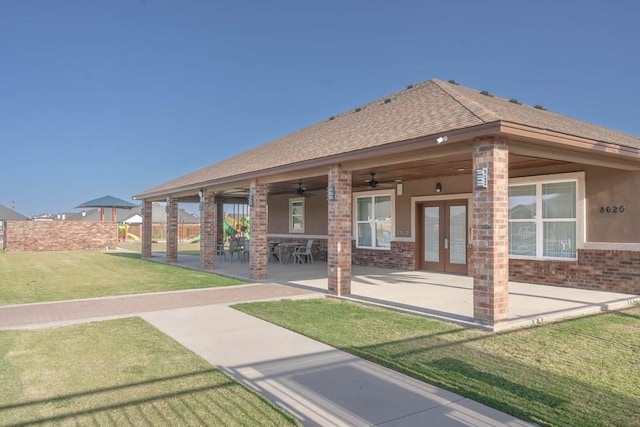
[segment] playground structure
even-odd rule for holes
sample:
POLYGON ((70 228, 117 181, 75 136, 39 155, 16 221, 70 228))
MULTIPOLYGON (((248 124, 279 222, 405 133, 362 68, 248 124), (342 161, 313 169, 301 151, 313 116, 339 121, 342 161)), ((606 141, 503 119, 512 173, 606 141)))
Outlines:
MULTIPOLYGON (((226 242, 234 238, 241 238, 250 239, 250 218, 247 205, 225 205, 225 212, 223 218, 223 240, 226 242)), ((200 242, 200 234, 199 234, 188 241, 195 243, 200 242)))

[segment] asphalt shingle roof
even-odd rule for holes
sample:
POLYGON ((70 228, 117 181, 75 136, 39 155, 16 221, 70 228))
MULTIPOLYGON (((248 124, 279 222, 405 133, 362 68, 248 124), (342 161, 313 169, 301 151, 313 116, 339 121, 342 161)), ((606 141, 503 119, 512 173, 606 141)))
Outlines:
POLYGON ((525 105, 521 105, 499 97, 483 95, 480 91, 455 84, 435 79, 407 87, 403 90, 279 138, 255 148, 148 190, 137 196, 142 199, 146 194, 156 194, 221 179, 348 153, 429 135, 444 133, 488 123, 503 121, 629 147, 640 148, 640 138, 525 105))
POLYGON ((0 220, 25 220, 28 218, 27 217, 19 213, 14 210, 7 207, 1 204, 0 205, 0 220))

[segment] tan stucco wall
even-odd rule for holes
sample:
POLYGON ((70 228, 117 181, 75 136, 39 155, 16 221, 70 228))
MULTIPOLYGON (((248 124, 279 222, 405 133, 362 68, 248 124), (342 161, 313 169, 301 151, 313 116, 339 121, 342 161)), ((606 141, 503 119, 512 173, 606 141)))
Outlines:
POLYGON ((542 175, 557 173, 581 171, 585 171, 585 192, 586 242, 622 243, 640 243, 640 172, 619 170, 599 167, 570 164, 553 167, 532 169, 523 171, 511 171, 511 177, 542 175), (620 206, 624 207, 624 212, 620 212, 620 206), (611 213, 605 212, 609 206, 611 213), (604 212, 599 211, 603 208, 604 212))
MULTIPOLYGON (((305 198, 305 235, 327 235, 328 220, 327 222, 328 207, 325 193, 321 191, 309 197, 305 198)), ((289 200, 299 198, 295 196, 286 195, 268 196, 268 234, 289 234, 289 200)))
POLYGON ((640 243, 640 172, 631 172, 597 168, 587 170, 586 178, 586 216, 587 220, 586 237, 587 242, 603 242, 640 243))
MULTIPOLYGON (((560 173, 584 171, 586 178, 586 200, 585 204, 586 226, 586 242, 625 243, 640 243, 640 173, 574 164, 566 164, 552 167, 510 171, 510 178, 528 176, 547 175, 560 173), (606 213, 606 207, 617 207, 617 212, 606 213), (624 212, 620 212, 620 206, 624 206, 624 212), (604 213, 600 212, 601 207, 605 209, 604 213)), ((436 183, 441 182, 443 190, 440 195, 472 193, 473 189, 472 175, 468 174, 404 182, 403 195, 395 198, 396 218, 396 237, 408 238, 411 227, 411 196, 425 196, 436 195, 435 189, 436 183)), ((305 198, 306 229, 304 234, 317 235, 327 235, 327 214, 328 210, 326 198, 323 194, 305 198)), ((290 195, 269 196, 269 234, 288 234, 288 210, 290 195)))

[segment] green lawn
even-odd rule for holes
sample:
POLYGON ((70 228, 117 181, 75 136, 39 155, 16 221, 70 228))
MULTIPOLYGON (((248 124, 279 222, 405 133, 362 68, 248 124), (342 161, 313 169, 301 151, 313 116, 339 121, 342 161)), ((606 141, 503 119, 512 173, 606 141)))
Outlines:
POLYGON ((0 305, 27 303, 151 292, 226 286, 240 284, 244 282, 218 275, 190 270, 178 267, 141 260, 140 255, 118 252, 31 252, 27 253, 0 253, 0 305))
POLYGON ((131 318, 35 331, 17 330, 0 332, 0 425, 144 425, 148 426, 165 425, 266 426, 299 425, 293 418, 275 408, 272 404, 212 367, 208 363, 138 318, 131 318))
POLYGON ((526 420, 544 425, 561 426, 640 426, 640 307, 500 334, 491 334, 433 320, 331 299, 304 300, 243 304, 234 306, 243 311, 383 365, 460 394, 526 420))
MULTIPOLYGON (((178 242, 178 253, 185 255, 200 255, 200 246, 199 242, 194 243, 188 242, 178 242)), ((141 241, 128 241, 126 242, 119 242, 118 246, 125 249, 139 253, 141 253, 141 241)), ((152 244, 152 252, 159 252, 166 253, 166 242, 156 242, 152 244)))

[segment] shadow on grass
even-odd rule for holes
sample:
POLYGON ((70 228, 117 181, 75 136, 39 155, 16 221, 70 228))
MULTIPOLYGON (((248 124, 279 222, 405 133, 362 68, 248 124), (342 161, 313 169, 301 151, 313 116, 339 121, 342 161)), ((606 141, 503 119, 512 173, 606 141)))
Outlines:
MULTIPOLYGON (((544 361, 526 363, 483 350, 475 343, 498 336, 491 334, 468 335, 466 330, 454 330, 366 346, 342 348, 344 350, 426 382, 443 388, 525 420, 548 425, 603 425, 640 426, 640 400, 632 395, 615 392, 615 386, 600 385, 578 372, 562 375, 546 369, 544 361)), ((608 347, 615 344, 612 340, 599 338, 596 332, 583 336, 593 341, 601 341, 597 346, 608 347)), ((637 317, 634 313, 616 312, 608 315, 637 317)), ((581 333, 571 329, 565 333, 581 337, 581 333)), ((511 335, 519 331, 509 331, 498 335, 511 335)), ((562 327, 560 323, 541 327, 562 327)), ((567 320, 565 323, 578 322, 584 319, 567 320)), ((624 346, 629 343, 617 343, 624 346)), ((633 371, 628 375, 637 375, 633 371)), ((590 317, 603 316, 599 314, 590 317)))
MULTIPOLYGON (((466 397, 525 420, 546 425, 592 426, 597 425, 640 426, 640 392, 633 388, 639 371, 631 368, 637 341, 632 339, 637 314, 626 311, 603 313, 523 330, 516 330, 495 334, 466 329, 429 320, 434 332, 395 340, 379 338, 386 331, 375 331, 366 327, 375 316, 357 312, 320 307, 306 307, 305 316, 332 318, 326 330, 320 330, 317 323, 307 327, 305 321, 298 324, 294 318, 286 322, 278 322, 278 314, 259 316, 355 355, 466 397), (614 339, 607 333, 621 321, 630 326, 625 334, 614 339), (340 335, 351 336, 352 331, 360 331, 366 344, 351 344, 340 335), (597 371, 600 362, 603 366, 611 365, 611 374, 597 371), (611 321, 600 324, 597 319, 612 315, 611 321)), ((394 327, 394 321, 387 319, 391 331, 394 327)))
MULTIPOLYGON (((131 425, 213 425, 240 424, 247 422, 257 425, 267 420, 273 424, 288 421, 291 426, 295 424, 288 415, 280 414, 274 409, 265 410, 272 405, 263 398, 252 394, 242 386, 215 369, 209 369, 200 371, 76 393, 0 406, 0 419, 4 420, 2 425, 15 426, 68 423, 80 425, 126 424, 131 425), (218 393, 231 388, 236 388, 251 398, 241 397, 236 391, 234 399, 225 398, 218 393), (145 391, 145 387, 153 388, 145 391), (131 394, 131 398, 123 397, 131 394)), ((227 390, 227 396, 235 391, 227 390)))

